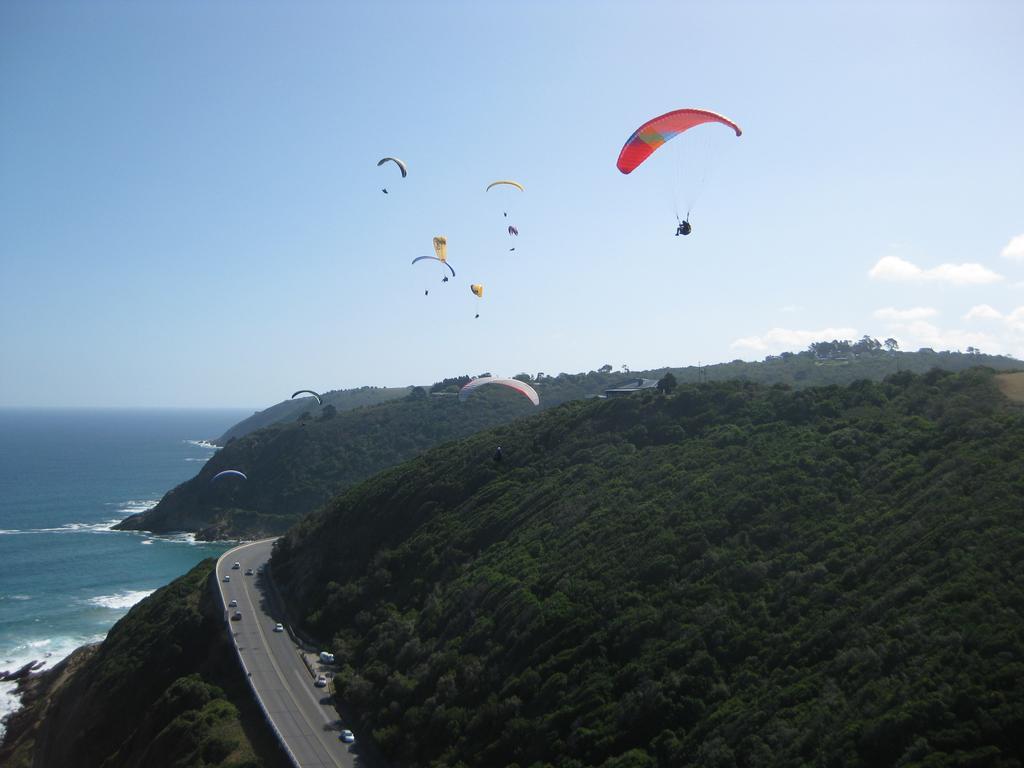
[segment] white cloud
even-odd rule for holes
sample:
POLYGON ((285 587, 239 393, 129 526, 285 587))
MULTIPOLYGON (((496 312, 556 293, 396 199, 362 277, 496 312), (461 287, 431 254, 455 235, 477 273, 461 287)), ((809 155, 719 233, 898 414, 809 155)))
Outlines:
POLYGON ((912 317, 909 310, 901 314, 897 309, 894 315, 885 310, 875 311, 875 317, 892 321, 887 324, 886 335, 891 335, 898 339, 902 349, 910 351, 923 347, 929 347, 939 351, 944 350, 965 351, 967 347, 975 347, 989 354, 1008 354, 1019 359, 1024 355, 1024 306, 1018 307, 1007 315, 986 303, 971 307, 961 318, 966 321, 989 321, 984 331, 961 328, 942 328, 923 317, 912 317))
POLYGON ((801 311, 803 307, 793 304, 789 304, 781 307, 780 311, 786 313, 793 313, 801 311))
POLYGON ((965 320, 982 319, 1002 319, 1003 315, 997 310, 986 304, 973 306, 965 315, 961 318, 965 320))
POLYGON ((928 347, 938 350, 958 350, 963 351, 969 346, 977 347, 988 353, 999 354, 1006 348, 996 337, 986 333, 967 331, 959 329, 942 329, 925 321, 916 321, 903 325, 893 327, 893 332, 897 334, 903 349, 912 350, 922 347, 928 347))
POLYGON ((1024 334, 1024 307, 1018 307, 1011 312, 1003 317, 1004 322, 1010 330, 1020 334, 1024 334))
POLYGON ((893 281, 907 281, 921 279, 922 269, 909 262, 894 256, 887 256, 881 258, 869 272, 869 277, 873 279, 893 281))
POLYGON ((939 313, 936 309, 925 307, 918 307, 902 310, 890 307, 876 310, 873 314, 875 318, 891 321, 907 321, 923 319, 934 316, 939 313))
POLYGON ((953 284, 988 284, 1004 280, 1002 276, 977 263, 945 264, 929 269, 924 269, 910 262, 895 256, 884 256, 867 272, 871 279, 896 282, 938 281, 953 284))
POLYGON ((1002 257, 1015 260, 1024 260, 1024 234, 1020 234, 1012 238, 1006 246, 1002 249, 1001 254, 1002 257))
POLYGON ((1003 276, 996 273, 980 264, 974 263, 966 263, 962 264, 944 264, 924 272, 926 278, 954 284, 988 284, 1004 280, 1003 276))
POLYGON ((762 352, 801 351, 816 341, 839 339, 856 340, 860 337, 857 331, 851 328, 826 328, 818 330, 799 330, 779 328, 774 328, 759 336, 752 336, 740 338, 732 342, 731 347, 736 348, 745 348, 762 352))

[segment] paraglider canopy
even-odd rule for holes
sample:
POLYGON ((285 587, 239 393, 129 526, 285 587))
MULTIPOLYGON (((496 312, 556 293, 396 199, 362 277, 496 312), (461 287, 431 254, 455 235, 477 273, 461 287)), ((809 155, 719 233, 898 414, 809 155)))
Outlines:
POLYGON ((669 140, 693 127, 706 123, 719 123, 733 129, 737 136, 743 135, 740 127, 728 118, 713 112, 697 109, 680 109, 665 114, 645 122, 629 137, 620 152, 616 167, 624 174, 629 174, 641 164, 656 150, 669 140))
POLYGON ((528 398, 535 406, 539 406, 539 394, 528 384, 520 380, 494 377, 479 377, 469 382, 460 389, 459 396, 460 402, 466 400, 470 394, 480 387, 490 384, 498 384, 516 390, 528 398))
POLYGON ((519 183, 515 181, 511 180, 498 180, 491 183, 487 186, 485 191, 488 191, 492 188, 499 185, 508 185, 516 188, 521 191, 525 191, 524 187, 519 183))
POLYGON ((479 298, 482 298, 484 290, 483 284, 471 284, 470 289, 474 295, 475 295, 479 298))
POLYGON ((247 476, 243 472, 236 470, 230 469, 219 472, 211 478, 211 482, 215 481, 220 478, 227 476, 233 476, 238 477, 244 480, 247 480, 247 476))
POLYGON ((447 243, 446 236, 440 235, 433 238, 433 245, 437 260, 444 262, 446 261, 447 243))
POLYGON ((452 278, 455 276, 455 271, 451 265, 447 262, 437 257, 427 256, 421 256, 413 259, 411 263, 414 264, 420 261, 425 260, 435 260, 440 262, 451 271, 452 278))
POLYGON ((318 405, 322 405, 322 400, 321 396, 317 393, 311 390, 299 390, 294 393, 291 397, 291 400, 301 394, 308 394, 313 396, 317 400, 318 405))
POLYGON ((407 166, 402 160, 392 157, 384 157, 378 161, 377 166, 380 167, 385 163, 390 161, 396 164, 400 170, 403 178, 407 177, 407 166))

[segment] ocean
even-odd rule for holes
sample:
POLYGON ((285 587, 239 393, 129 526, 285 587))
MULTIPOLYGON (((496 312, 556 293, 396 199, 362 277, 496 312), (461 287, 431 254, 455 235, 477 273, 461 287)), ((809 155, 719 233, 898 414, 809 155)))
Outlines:
MULTIPOLYGON (((252 412, 247 410, 81 409, 0 409, 0 671, 14 670, 35 659, 51 667, 78 646, 101 640, 112 625, 135 603, 182 574, 202 559, 219 555, 229 545, 196 543, 191 535, 151 536, 143 533, 111 531, 112 525, 129 515, 153 506, 166 491, 197 473, 216 450, 207 442, 252 412)), ((0 718, 18 707, 12 683, 0 683, 0 718)))

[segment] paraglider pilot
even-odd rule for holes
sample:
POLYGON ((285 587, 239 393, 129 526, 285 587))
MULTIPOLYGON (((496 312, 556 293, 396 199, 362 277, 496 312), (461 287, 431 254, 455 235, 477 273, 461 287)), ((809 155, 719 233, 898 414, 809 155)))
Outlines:
POLYGON ((685 236, 690 234, 692 230, 690 223, 686 220, 678 221, 678 224, 676 232, 676 236, 682 235, 685 236))

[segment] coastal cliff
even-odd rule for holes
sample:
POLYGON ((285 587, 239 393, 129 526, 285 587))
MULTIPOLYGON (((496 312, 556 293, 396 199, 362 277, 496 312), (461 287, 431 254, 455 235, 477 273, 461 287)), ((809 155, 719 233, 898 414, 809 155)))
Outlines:
POLYGON ((0 764, 14 768, 74 766, 78 768, 105 766, 160 768, 185 765, 224 768, 284 768, 287 764, 261 719, 224 631, 223 610, 209 584, 215 561, 209 559, 136 605, 112 628, 103 643, 79 649, 52 670, 22 681, 23 708, 9 719, 6 738, 0 749, 0 764))

